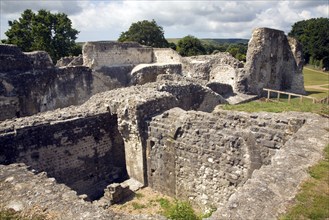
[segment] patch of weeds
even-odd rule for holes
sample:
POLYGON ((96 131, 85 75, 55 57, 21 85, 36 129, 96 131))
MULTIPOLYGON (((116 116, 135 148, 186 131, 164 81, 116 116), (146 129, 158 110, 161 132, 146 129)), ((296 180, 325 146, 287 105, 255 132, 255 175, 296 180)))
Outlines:
POLYGON ((134 203, 133 201, 132 206, 135 210, 139 209, 143 209, 146 208, 146 205, 135 202, 134 203))
POLYGON ((17 212, 16 212, 12 209, 8 209, 10 210, 1 210, 0 213, 0 219, 3 220, 19 220, 20 218, 17 212))
POLYGON ((45 217, 47 216, 46 215, 39 213, 30 213, 30 216, 28 217, 23 216, 21 212, 16 212, 15 210, 11 209, 1 209, 0 212, 0 219, 3 220, 36 220, 40 220, 49 219, 45 217))
POLYGON ((168 209, 171 205, 168 199, 162 198, 158 199, 157 198, 157 202, 159 202, 159 203, 161 207, 161 208, 166 209, 168 209))
POLYGON ((135 197, 138 199, 143 198, 145 196, 141 193, 135 193, 135 197))
POLYGON ((158 201, 163 211, 160 213, 169 219, 174 220, 199 220, 202 219, 198 216, 197 216, 190 203, 189 202, 176 200, 175 201, 174 203, 170 203, 169 200, 163 198, 159 198, 158 201))
POLYGON ((309 170, 311 178, 302 184, 300 192, 296 195, 295 199, 295 203, 288 211, 285 215, 280 218, 282 220, 290 220, 309 219, 316 220, 329 219, 329 156, 329 146, 328 144, 324 151, 325 153, 325 158, 316 165, 310 168, 309 170))
POLYGON ((150 200, 149 202, 148 200, 148 204, 151 206, 157 206, 157 204, 155 200, 150 200))

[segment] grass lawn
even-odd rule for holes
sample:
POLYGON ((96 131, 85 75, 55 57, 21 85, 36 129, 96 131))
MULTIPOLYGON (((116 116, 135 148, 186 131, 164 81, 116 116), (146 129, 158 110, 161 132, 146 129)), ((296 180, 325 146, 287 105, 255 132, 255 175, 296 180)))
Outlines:
MULTIPOLYGON (((311 88, 307 88, 307 86, 321 85, 328 84, 329 84, 329 75, 328 73, 324 73, 320 71, 314 70, 309 68, 305 68, 303 69, 304 79, 304 85, 306 86, 306 90, 309 96, 311 96, 319 99, 323 98, 327 96, 329 91, 311 88)), ((329 86, 322 86, 319 88, 329 88, 329 86)))
POLYGON ((289 208, 289 211, 285 215, 281 216, 280 220, 298 220, 303 219, 322 220, 329 219, 329 144, 325 149, 325 158, 316 165, 310 168, 309 171, 311 177, 307 181, 302 184, 300 191, 295 198, 295 204, 289 208))
POLYGON ((249 112, 258 112, 262 111, 279 113, 280 112, 294 111, 303 112, 310 112, 329 115, 329 109, 328 105, 322 104, 313 104, 311 100, 304 100, 301 104, 299 98, 293 98, 289 104, 287 101, 287 99, 283 98, 278 102, 266 102, 263 100, 258 100, 247 103, 236 105, 222 105, 218 107, 227 110, 233 110, 249 112))
POLYGON ((305 86, 312 85, 318 85, 329 84, 329 74, 327 73, 321 73, 320 71, 316 71, 308 68, 304 68, 303 70, 304 78, 304 84, 305 86))
MULTIPOLYGON (((227 110, 233 110, 251 112, 258 112, 262 111, 273 112, 284 112, 289 111, 310 112, 329 115, 329 106, 324 104, 313 104, 311 100, 306 100, 305 98, 301 104, 299 98, 292 98, 291 103, 287 103, 287 98, 281 94, 280 102, 266 102, 259 100, 254 101, 247 103, 236 105, 223 105, 218 107, 227 110)), ((307 68, 303 70, 304 76, 304 85, 307 86, 321 85, 329 83, 329 74, 307 68)), ((308 95, 316 98, 321 99, 328 96, 328 91, 315 89, 306 89, 308 95)), ((276 100, 275 98, 272 100, 276 100)))

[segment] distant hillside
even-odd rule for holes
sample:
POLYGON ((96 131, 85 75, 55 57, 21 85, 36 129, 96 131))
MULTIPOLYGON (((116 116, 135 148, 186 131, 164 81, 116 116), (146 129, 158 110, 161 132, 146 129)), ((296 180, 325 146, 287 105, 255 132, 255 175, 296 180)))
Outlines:
MULTIPOLYGON (((215 39, 207 38, 203 38, 205 39, 200 39, 203 43, 208 44, 237 44, 241 43, 244 44, 248 44, 249 39, 245 39, 233 38, 222 39, 218 38, 219 39, 213 38, 215 39)), ((178 43, 178 41, 182 38, 167 38, 168 43, 169 42, 172 42, 176 44, 178 43)))

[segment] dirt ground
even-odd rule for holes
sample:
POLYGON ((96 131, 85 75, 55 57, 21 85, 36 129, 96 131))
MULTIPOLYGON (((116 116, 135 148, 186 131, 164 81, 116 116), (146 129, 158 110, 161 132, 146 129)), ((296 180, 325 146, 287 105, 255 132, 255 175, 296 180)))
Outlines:
POLYGON ((167 196, 155 191, 148 187, 146 187, 139 190, 132 196, 128 198, 120 204, 116 204, 109 207, 108 209, 116 213, 137 214, 146 214, 153 215, 160 214, 162 210, 160 205, 160 201, 161 199, 165 199, 173 203, 174 199, 168 196, 167 196))

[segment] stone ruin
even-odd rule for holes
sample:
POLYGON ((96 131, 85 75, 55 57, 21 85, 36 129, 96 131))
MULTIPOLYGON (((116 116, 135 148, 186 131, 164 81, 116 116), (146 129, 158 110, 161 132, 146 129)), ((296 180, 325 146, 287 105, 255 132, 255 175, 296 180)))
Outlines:
POLYGON ((121 200, 120 195, 129 195, 138 188, 147 186, 171 196, 186 200, 205 210, 211 207, 218 207, 211 219, 273 219, 285 211, 286 204, 296 195, 297 187, 307 176, 306 167, 316 162, 320 157, 328 136, 323 118, 312 114, 288 113, 279 114, 267 113, 243 113, 218 110, 217 104, 244 102, 262 95, 262 87, 304 93, 302 72, 301 47, 297 41, 287 38, 282 31, 261 28, 255 30, 249 44, 246 65, 225 53, 184 58, 171 49, 161 49, 145 47, 135 43, 88 42, 84 45, 82 56, 62 58, 54 67, 47 53, 42 52, 22 53, 16 46, 0 45, 0 114, 0 165, 0 207, 22 211, 36 206, 54 213, 60 219, 163 219, 163 216, 131 215, 116 214, 101 208, 121 200))

